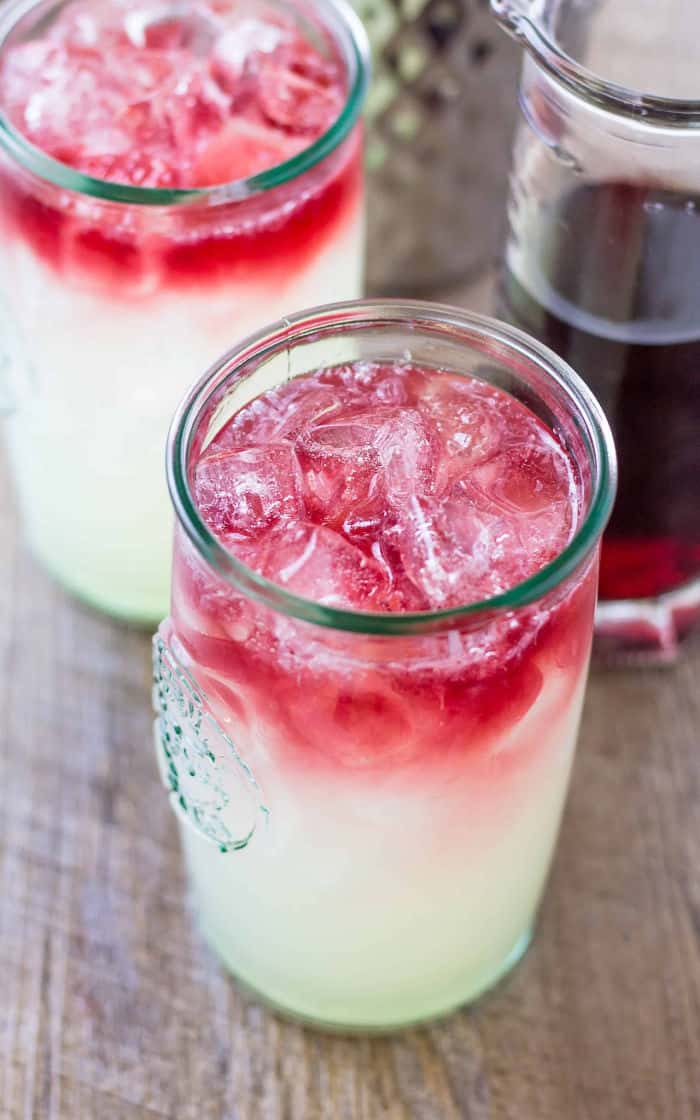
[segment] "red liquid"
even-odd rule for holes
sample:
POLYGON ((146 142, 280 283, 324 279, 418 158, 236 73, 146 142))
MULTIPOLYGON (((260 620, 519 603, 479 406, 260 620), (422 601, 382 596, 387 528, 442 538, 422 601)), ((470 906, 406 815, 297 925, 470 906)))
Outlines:
POLYGON ((626 184, 605 184, 581 188, 564 199, 552 221, 552 235, 540 276, 538 297, 510 273, 503 288, 507 317, 551 346, 581 374, 601 401, 612 424, 619 455, 620 478, 616 505, 603 541, 600 582, 602 600, 652 598, 685 586, 700 576, 700 269, 700 199, 626 184))
POLYGON ((287 160, 308 146, 333 124, 343 106, 345 82, 340 62, 331 54, 326 58, 306 40, 281 10, 262 8, 255 19, 240 2, 192 4, 188 14, 169 17, 150 12, 142 3, 85 4, 79 0, 64 7, 42 37, 7 49, 0 68, 0 99, 11 122, 30 142, 54 158, 96 178, 145 187, 178 188, 203 187, 253 175, 287 160))
MULTIPOLYGON (((319 371, 285 384, 240 409, 193 465, 192 480, 196 502, 208 526, 234 555, 287 590, 331 607, 396 613, 458 606, 508 590, 556 557, 572 536, 581 516, 581 484, 570 456, 534 414, 500 390, 468 378, 408 366, 363 363, 319 371)), ((390 640, 320 630, 256 606, 207 569, 180 532, 177 539, 173 593, 173 630, 200 685, 240 736, 261 725, 278 751, 317 768, 321 763, 375 773, 385 767, 404 769, 435 755, 451 766, 468 751, 490 748, 533 707, 548 679, 560 681, 544 705, 542 719, 563 718, 586 665, 595 592, 595 564, 587 563, 579 574, 536 605, 479 623, 476 629, 456 622, 452 633, 390 640)), ((538 741, 531 733, 511 764, 521 766, 538 741)))
MULTIPOLYGON (((237 3, 198 5, 187 17, 149 20, 142 4, 67 5, 41 38, 6 49, 0 65, 0 104, 14 126, 44 152, 92 177, 140 187, 204 187, 251 176, 289 159, 311 145, 336 120, 347 94, 344 70, 329 42, 327 57, 305 40, 292 24, 271 8, 253 21, 237 3)), ((207 208, 201 205, 179 208, 176 214, 82 200, 80 196, 41 185, 28 176, 0 164, 0 207, 7 237, 22 236, 51 267, 78 279, 86 272, 98 282, 141 297, 165 284, 190 286, 268 274, 271 281, 304 267, 357 205, 361 171, 357 135, 311 171, 256 198, 207 208)))

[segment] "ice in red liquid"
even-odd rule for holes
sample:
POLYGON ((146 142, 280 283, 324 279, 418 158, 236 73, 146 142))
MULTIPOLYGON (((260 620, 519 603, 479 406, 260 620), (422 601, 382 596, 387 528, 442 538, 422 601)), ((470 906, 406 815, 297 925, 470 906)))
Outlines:
POLYGON ((271 580, 317 602, 373 611, 427 610, 458 606, 497 595, 535 574, 566 547, 576 522, 579 500, 577 476, 569 454, 533 413, 501 390, 472 378, 403 366, 360 363, 353 366, 324 369, 282 385, 241 409, 205 450, 194 471, 194 498, 210 529, 234 552, 243 543, 246 561, 271 580))
MULTIPOLYGON (((28 40, 8 43, 0 58, 0 110, 26 139, 52 157, 96 179, 143 188, 204 188, 249 177, 285 162, 313 144, 336 121, 347 96, 347 72, 334 44, 322 29, 304 30, 280 7, 237 0, 205 0, 185 7, 146 4, 141 0, 73 0, 28 40)), ((186 287, 268 276, 276 284, 302 269, 356 210, 361 188, 361 153, 357 129, 337 150, 308 171, 256 196, 211 207, 191 205, 169 214, 98 202, 84 206, 80 194, 47 188, 0 160, 0 214, 7 239, 21 237, 50 267, 81 283, 84 275, 120 294, 158 292, 164 285, 186 287)))
POLYGON ((631 182, 590 184, 574 190, 559 201, 546 251, 540 262, 530 261, 537 283, 528 288, 511 273, 504 278, 505 315, 570 361, 602 402, 613 429, 619 456, 619 483, 616 504, 603 541, 600 578, 601 600, 652 599, 700 580, 700 437, 700 307, 698 263, 700 256, 700 198, 631 182))
POLYGON ((233 1, 225 4, 203 0, 184 9, 163 4, 148 8, 138 0, 97 4, 77 0, 63 8, 42 39, 14 45, 5 53, 0 70, 0 99, 12 124, 33 144, 55 158, 93 177, 144 187, 203 187, 253 175, 291 158, 328 129, 341 111, 345 80, 339 62, 330 54, 325 58, 280 11, 233 1))
MULTIPOLYGON (((529 409, 503 391, 475 379, 401 363, 359 362, 307 374, 268 392, 241 408, 190 465, 194 498, 207 525, 233 555, 286 590, 328 607, 395 614, 459 606, 502 593, 533 575, 563 551, 579 524, 585 503, 584 486, 568 450, 529 409)), ((596 581, 595 553, 562 585, 535 603, 438 634, 385 639, 318 628, 264 608, 237 591, 204 563, 180 531, 176 541, 172 620, 167 631, 224 722, 241 737, 263 727, 269 747, 302 765, 331 765, 368 774, 432 759, 453 760, 478 749, 495 750, 498 737, 518 725, 549 683, 542 719, 562 719, 581 681, 589 650, 596 581)), ((537 733, 531 729, 517 765, 537 746, 537 733)))

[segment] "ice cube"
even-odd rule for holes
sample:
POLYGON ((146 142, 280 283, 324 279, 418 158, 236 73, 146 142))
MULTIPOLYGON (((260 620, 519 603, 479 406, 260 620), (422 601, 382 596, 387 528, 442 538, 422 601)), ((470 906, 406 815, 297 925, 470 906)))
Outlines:
POLYGON ((517 532, 519 527, 497 512, 474 504, 466 493, 456 497, 413 497, 398 515, 394 533, 404 570, 412 582, 425 595, 432 608, 465 605, 499 593, 521 578, 518 570, 512 579, 513 553, 517 555, 523 550, 517 532))
POLYGON ((337 117, 342 106, 343 92, 335 68, 316 56, 312 65, 311 52, 301 43, 295 43, 260 60, 258 71, 258 100, 263 114, 271 123, 287 131, 319 134, 329 128, 337 117))
POLYGON ((213 14, 202 7, 185 10, 165 4, 151 10, 140 8, 133 9, 125 16, 125 27, 131 41, 136 47, 144 47, 149 50, 184 51, 195 57, 204 58, 212 51, 219 31, 219 25, 213 14))
POLYGON ((218 536, 233 533, 239 536, 255 536, 264 532, 277 522, 297 519, 303 515, 301 496, 301 472, 292 446, 283 444, 206 454, 196 466, 194 483, 196 503, 203 517, 218 536))
POLYGON ((390 587, 386 573, 373 557, 364 552, 327 527, 303 523, 275 534, 275 544, 271 552, 265 575, 300 596, 331 607, 370 611, 385 610, 390 587))
POLYGON ((384 376, 378 377, 373 389, 373 393, 376 399, 384 405, 399 406, 406 404, 408 400, 407 388, 404 379, 395 367, 387 367, 384 376))
POLYGON ((374 442, 378 426, 376 419, 366 415, 355 415, 346 411, 338 416, 331 414, 304 428, 297 437, 296 446, 304 472, 307 507, 314 521, 327 524, 338 530, 343 525, 360 527, 360 522, 380 520, 387 505, 379 475, 380 465, 374 442))
POLYGON ((264 115, 272 124, 291 132, 311 132, 319 134, 329 128, 338 115, 341 105, 338 90, 320 87, 300 76, 287 71, 284 67, 266 64, 260 75, 258 97, 264 115))
MULTIPOLYGON (((85 151, 107 157, 125 152, 131 144, 129 131, 119 119, 125 95, 120 81, 108 73, 102 73, 100 60, 94 51, 73 59, 53 47, 47 57, 47 79, 38 85, 33 81, 34 88, 25 87, 26 99, 22 108, 24 126, 30 139, 56 158, 68 162, 79 162, 85 151)), ((15 83, 15 76, 9 72, 4 74, 5 82, 15 83)), ((14 96, 21 92, 20 83, 14 85, 14 96)))
POLYGON ((321 87, 326 87, 339 84, 339 66, 335 57, 328 57, 322 53, 323 47, 317 48, 307 41, 299 36, 290 36, 275 53, 276 59, 283 64, 291 71, 305 78, 311 82, 321 87))
POLYGON ((245 118, 231 118, 209 141, 200 151, 194 164, 193 184, 200 187, 219 184, 251 176, 278 165, 291 158, 301 150, 302 144, 279 132, 245 118))
POLYGON ((499 455, 474 469, 465 487, 479 507, 498 513, 512 536, 511 584, 526 578, 554 558, 568 543, 576 522, 578 510, 578 489, 569 458, 559 444, 538 425, 529 442, 521 443, 510 442, 499 455))
POLYGON ((377 433, 377 426, 370 417, 362 415, 358 416, 346 413, 337 418, 332 415, 328 418, 319 417, 301 433, 299 440, 307 454, 316 459, 342 460, 350 464, 357 458, 378 462, 374 441, 377 433))
POLYGON ((500 450, 503 433, 503 420, 498 411, 499 400, 490 386, 483 386, 475 379, 443 376, 434 378, 427 383, 420 401, 421 410, 429 417, 436 431, 439 453, 436 465, 436 491, 443 494, 459 479, 470 475, 475 466, 492 458, 500 450))
POLYGON ((295 439, 301 429, 339 410, 340 404, 336 394, 329 386, 315 386, 311 388, 302 378, 285 384, 246 404, 217 435, 214 443, 217 449, 222 451, 232 447, 266 443, 279 443, 295 439))
MULTIPOLYGON (((347 507, 338 512, 343 515, 340 523, 337 513, 335 520, 342 525, 342 532, 354 542, 379 542, 388 519, 386 498, 379 478, 375 476, 365 498, 346 502, 347 507)), ((344 496, 348 498, 347 489, 344 496)))
POLYGON ((64 6, 59 16, 49 28, 47 37, 54 42, 64 44, 73 53, 81 48, 108 49, 128 45, 129 39, 122 18, 123 8, 106 4, 99 5, 89 0, 73 0, 73 2, 64 6))
POLYGON ((19 45, 5 55, 0 73, 0 86, 3 108, 15 119, 20 115, 25 116, 28 127, 33 128, 36 123, 36 117, 41 115, 40 109, 30 109, 31 101, 36 97, 39 106, 46 97, 51 83, 57 78, 61 78, 65 70, 60 49, 50 41, 34 41, 19 45), (37 75, 42 75, 41 82, 37 84, 37 75))
POLYGON ((284 28, 247 17, 239 20, 232 26, 227 27, 217 38, 212 51, 212 72, 223 89, 231 93, 237 90, 247 71, 255 67, 261 56, 271 53, 281 44, 285 36, 284 28))
POLYGON ((398 409, 377 428, 374 443, 382 469, 387 499, 395 508, 403 508, 416 496, 423 496, 431 491, 434 479, 435 451, 431 442, 431 435, 424 419, 415 410, 398 409))
POLYGON ((537 443, 509 445, 501 457, 501 470, 491 483, 490 494, 497 503, 514 512, 531 514, 542 512, 554 503, 558 503, 572 510, 576 489, 571 464, 566 454, 554 438, 543 431, 537 433, 537 443))

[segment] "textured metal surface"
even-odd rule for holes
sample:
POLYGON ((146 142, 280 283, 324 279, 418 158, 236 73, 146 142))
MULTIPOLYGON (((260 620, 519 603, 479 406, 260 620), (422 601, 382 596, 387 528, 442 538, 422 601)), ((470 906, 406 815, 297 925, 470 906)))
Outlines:
POLYGON ((369 285, 374 293, 420 292, 429 293, 473 277, 498 251, 505 202, 511 138, 515 116, 519 52, 490 14, 488 0, 355 0, 373 41, 374 77, 369 102, 368 164, 370 196, 369 219, 370 264, 369 285))

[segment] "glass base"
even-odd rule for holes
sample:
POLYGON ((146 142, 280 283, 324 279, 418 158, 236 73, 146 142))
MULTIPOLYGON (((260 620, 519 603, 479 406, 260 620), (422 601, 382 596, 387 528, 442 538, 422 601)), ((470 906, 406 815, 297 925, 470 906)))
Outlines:
POLYGON ((594 656, 598 664, 672 664, 678 657, 683 641, 700 623, 700 577, 685 586, 653 600, 624 600, 599 602, 596 613, 594 656))
POLYGON ((429 1007, 408 1019, 393 1020, 388 1016, 386 1021, 366 1023, 360 1022, 338 1022, 322 1018, 278 1001, 245 980, 230 966, 225 954, 218 947, 215 940, 203 930, 203 936, 224 966, 244 992, 279 1016, 322 1032, 345 1035, 383 1035, 423 1026, 435 1021, 444 1019, 466 1005, 472 1004, 497 985, 521 960, 532 942, 534 929, 530 926, 520 937, 498 967, 482 978, 478 984, 443 1005, 429 1007))

